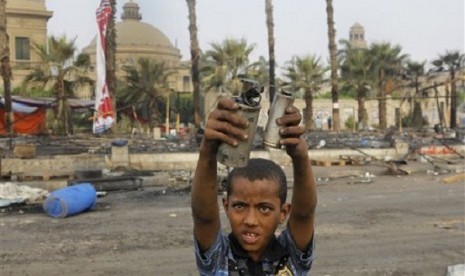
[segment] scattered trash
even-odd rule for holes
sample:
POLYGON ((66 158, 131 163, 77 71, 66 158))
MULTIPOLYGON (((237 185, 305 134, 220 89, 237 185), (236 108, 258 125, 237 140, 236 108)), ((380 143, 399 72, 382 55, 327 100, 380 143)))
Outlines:
POLYGON ((38 188, 32 188, 28 186, 24 185, 19 185, 12 183, 8 182, 4 184, 0 184, 0 207, 4 207, 9 206, 16 203, 32 203, 41 201, 48 195, 48 191, 38 188))
POLYGON ((465 173, 461 173, 446 177, 443 179, 443 183, 448 184, 456 183, 457 182, 461 181, 465 181, 465 173))
POLYGON ((447 271, 447 272, 446 276, 461 276, 465 275, 465 264, 456 264, 458 265, 448 266, 447 271))

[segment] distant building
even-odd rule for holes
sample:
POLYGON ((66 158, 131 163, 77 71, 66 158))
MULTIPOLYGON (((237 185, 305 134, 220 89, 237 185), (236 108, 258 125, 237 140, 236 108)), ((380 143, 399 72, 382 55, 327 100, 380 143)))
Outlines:
POLYGON ((349 41, 352 46, 358 48, 367 48, 367 43, 365 39, 365 31, 363 26, 358 23, 356 23, 350 28, 349 35, 349 41))
MULTIPOLYGON (((142 17, 139 5, 133 1, 129 0, 123 7, 123 12, 121 16, 122 21, 115 23, 117 37, 116 40, 116 73, 118 78, 122 78, 124 75, 123 67, 129 65, 136 65, 139 58, 144 57, 165 62, 168 67, 175 70, 176 73, 170 77, 169 82, 172 89, 177 92, 192 92, 190 68, 190 63, 181 61, 181 55, 180 50, 173 45, 165 34, 157 28, 149 24, 142 21, 142 17)), ((90 44, 82 50, 86 53, 90 55, 92 67, 90 71, 94 71, 96 60, 96 38, 94 38, 90 44)), ((81 97, 88 98, 93 95, 93 91, 90 91, 86 94, 81 92, 81 97)))
POLYGON ((10 63, 12 68, 13 78, 12 83, 13 87, 20 85, 23 79, 38 62, 40 62, 40 58, 34 50, 33 46, 35 42, 40 45, 45 45, 47 40, 47 23, 54 13, 46 10, 45 0, 15 0, 6 2, 7 24, 7 33, 9 37, 10 63))

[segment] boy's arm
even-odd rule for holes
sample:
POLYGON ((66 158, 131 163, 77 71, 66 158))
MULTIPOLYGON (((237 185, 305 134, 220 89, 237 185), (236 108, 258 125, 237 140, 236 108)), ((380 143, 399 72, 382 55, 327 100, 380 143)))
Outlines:
POLYGON ((282 139, 281 144, 285 145, 287 154, 291 157, 293 166, 294 182, 291 204, 291 210, 288 222, 289 230, 299 250, 303 251, 307 250, 313 236, 314 226, 314 218, 317 201, 317 195, 315 179, 308 153, 308 144, 302 136, 304 132, 304 128, 299 125, 301 118, 300 112, 295 107, 291 107, 286 110, 286 114, 277 121, 281 128, 281 135, 282 139))
POLYGON ((217 164, 216 155, 218 147, 221 142, 225 142, 234 145, 240 140, 246 139, 244 128, 248 122, 234 112, 238 109, 238 105, 229 99, 220 99, 216 109, 211 112, 207 121, 204 134, 200 148, 198 161, 193 182, 191 197, 191 205, 194 224, 194 235, 201 249, 204 251, 208 250, 213 243, 220 227, 220 222, 217 187, 217 164))

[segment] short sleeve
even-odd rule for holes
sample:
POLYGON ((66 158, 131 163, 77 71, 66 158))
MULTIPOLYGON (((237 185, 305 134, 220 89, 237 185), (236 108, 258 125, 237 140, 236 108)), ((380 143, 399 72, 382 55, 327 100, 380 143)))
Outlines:
POLYGON ((224 266, 226 262, 228 245, 228 241, 227 236, 222 233, 222 231, 218 231, 218 233, 214 242, 208 250, 203 253, 197 241, 194 236, 195 244, 195 249, 196 261, 198 269, 201 275, 222 275, 217 273, 224 270, 224 266))
POLYGON ((307 250, 304 252, 296 248, 296 245, 290 233, 287 228, 279 235, 278 240, 288 251, 290 253, 290 257, 295 268, 299 272, 309 271, 312 265, 314 257, 313 253, 314 249, 314 239, 313 237, 307 250))

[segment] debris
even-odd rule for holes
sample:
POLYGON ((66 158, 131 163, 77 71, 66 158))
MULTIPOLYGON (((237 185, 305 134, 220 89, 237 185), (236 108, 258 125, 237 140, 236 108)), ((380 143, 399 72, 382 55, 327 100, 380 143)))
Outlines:
POLYGON ((459 181, 464 181, 465 179, 465 173, 461 173, 446 177, 445 177, 442 182, 446 184, 450 184, 455 183, 459 181))
POLYGON ((14 146, 14 150, 13 151, 14 157, 19 158, 27 159, 34 158, 36 155, 36 146, 32 144, 19 144, 14 146))
POLYGON ((42 201, 47 195, 48 191, 38 188, 32 188, 28 186, 23 185, 19 185, 8 182, 4 184, 0 184, 0 207, 5 207, 15 203, 28 203, 30 204, 42 201))
POLYGON ((330 160, 316 159, 311 159, 311 161, 312 165, 319 166, 345 166, 345 161, 340 159, 338 160, 334 160, 328 159, 330 160))
POLYGON ((465 275, 465 264, 455 264, 457 265, 449 266, 448 265, 447 272, 446 276, 461 276, 465 275))

